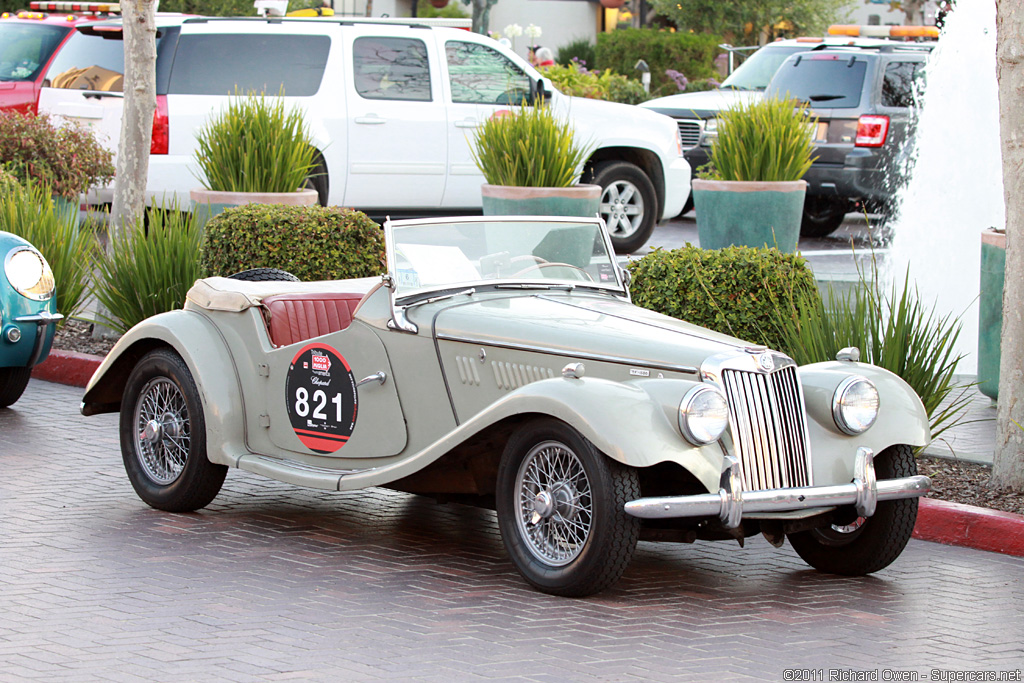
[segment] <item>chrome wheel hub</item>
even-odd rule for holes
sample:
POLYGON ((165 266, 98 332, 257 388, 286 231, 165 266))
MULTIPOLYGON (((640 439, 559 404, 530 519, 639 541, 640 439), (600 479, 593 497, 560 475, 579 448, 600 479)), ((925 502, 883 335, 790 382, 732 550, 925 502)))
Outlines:
POLYGON ((530 450, 520 466, 516 482, 518 503, 517 526, 528 550, 535 557, 548 565, 563 566, 573 561, 585 546, 592 524, 593 504, 590 484, 581 462, 574 452, 562 443, 551 441, 539 444, 530 450))
POLYGON ((607 186, 602 194, 600 205, 600 213, 606 224, 609 232, 613 237, 626 238, 632 236, 641 226, 644 214, 644 204, 642 195, 637 187, 628 181, 617 181, 607 186))
POLYGON ((140 393, 134 410, 135 438, 135 455, 147 477, 158 485, 167 485, 176 481, 184 469, 190 448, 190 434, 188 410, 184 397, 176 385, 166 377, 158 377, 148 381, 140 393))

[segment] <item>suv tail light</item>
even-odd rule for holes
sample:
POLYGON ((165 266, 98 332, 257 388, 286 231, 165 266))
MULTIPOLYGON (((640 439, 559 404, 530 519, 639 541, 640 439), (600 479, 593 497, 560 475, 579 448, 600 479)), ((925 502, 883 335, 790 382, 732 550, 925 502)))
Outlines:
POLYGON ((880 147, 884 145, 886 139, 889 126, 889 117, 876 115, 864 115, 859 117, 855 142, 855 146, 860 147, 880 147))
POLYGON ((151 148, 150 153, 152 154, 165 155, 169 153, 169 119, 166 95, 158 95, 156 99, 156 109, 154 113, 154 118, 152 132, 151 148))

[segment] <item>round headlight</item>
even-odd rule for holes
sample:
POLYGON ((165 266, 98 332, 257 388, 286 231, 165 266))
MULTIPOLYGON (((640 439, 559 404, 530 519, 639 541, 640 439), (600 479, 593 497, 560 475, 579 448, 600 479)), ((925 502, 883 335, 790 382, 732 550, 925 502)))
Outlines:
POLYGON ((5 260, 5 274, 12 287, 22 295, 33 300, 42 301, 50 298, 54 290, 54 280, 51 269, 42 255, 37 251, 29 247, 20 247, 9 252, 5 260))
POLYGON ((843 381, 836 390, 833 399, 833 417, 840 430, 849 435, 854 435, 862 433, 872 426, 877 417, 879 408, 879 394, 873 384, 865 378, 854 376, 843 381))
POLYGON ((718 390, 705 386, 699 386, 690 390, 679 405, 679 427, 685 438, 696 446, 704 445, 718 440, 728 425, 729 412, 725 398, 718 390))

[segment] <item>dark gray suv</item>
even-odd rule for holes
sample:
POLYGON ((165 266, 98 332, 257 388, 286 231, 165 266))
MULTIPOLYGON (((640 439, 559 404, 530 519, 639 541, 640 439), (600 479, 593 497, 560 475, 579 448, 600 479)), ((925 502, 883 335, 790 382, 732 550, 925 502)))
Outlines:
POLYGON ((923 89, 924 67, 932 45, 891 45, 819 49, 790 56, 778 70, 766 90, 766 96, 789 96, 808 103, 818 119, 815 135, 815 151, 817 158, 805 177, 808 187, 801 232, 802 236, 826 236, 839 227, 845 215, 859 203, 868 211, 885 212, 907 173, 907 158, 913 131, 913 109, 923 89))

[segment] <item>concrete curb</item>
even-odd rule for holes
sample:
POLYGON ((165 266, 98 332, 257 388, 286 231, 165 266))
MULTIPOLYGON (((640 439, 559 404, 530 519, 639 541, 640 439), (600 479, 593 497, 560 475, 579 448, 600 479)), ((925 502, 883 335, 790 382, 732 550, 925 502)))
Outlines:
MULTIPOLYGON (((1024 557, 1024 516, 933 499, 925 498, 920 500, 917 521, 912 535, 918 539, 1024 557)), ((61 350, 52 350, 46 361, 34 368, 32 374, 33 378, 84 388, 104 357, 61 350)))

